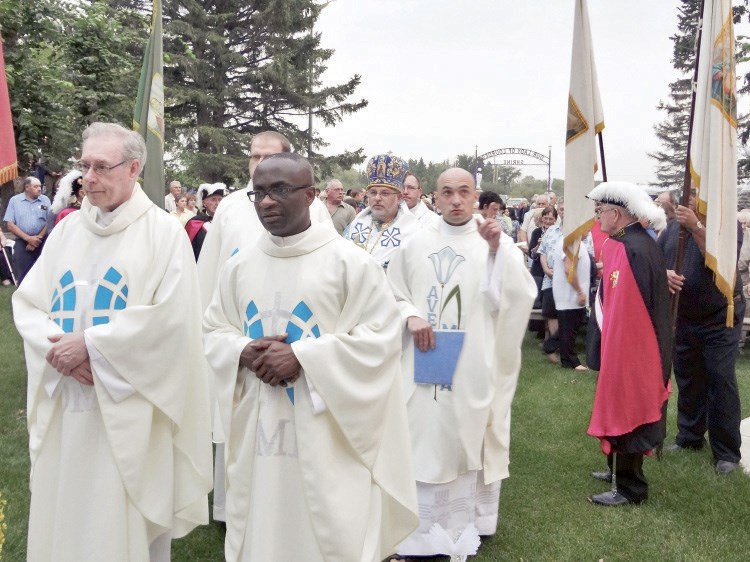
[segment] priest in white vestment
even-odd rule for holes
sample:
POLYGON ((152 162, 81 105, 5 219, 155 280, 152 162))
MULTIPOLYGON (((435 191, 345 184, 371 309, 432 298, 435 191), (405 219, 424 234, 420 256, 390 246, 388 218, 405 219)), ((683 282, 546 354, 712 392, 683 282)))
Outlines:
POLYGON ((396 545, 417 527, 416 499, 405 409, 399 370, 401 333, 398 310, 382 269, 367 255, 340 237, 328 223, 311 223, 309 208, 315 198, 312 169, 304 157, 284 152, 267 157, 254 172, 252 196, 259 220, 268 231, 252 247, 244 248, 226 262, 204 320, 205 351, 216 377, 218 402, 226 437, 226 560, 230 562, 302 561, 379 562, 395 551, 396 545))
POLYGON ((169 561, 170 541, 207 522, 207 495, 211 488, 211 455, 208 389, 201 346, 197 275, 190 245, 180 225, 150 201, 136 181, 145 162, 146 148, 141 135, 115 124, 95 123, 84 132, 82 155, 76 166, 83 174, 83 186, 87 194, 80 211, 67 216, 54 229, 39 260, 13 296, 14 321, 24 340, 28 377, 27 415, 31 464, 31 499, 27 552, 29 562, 98 562, 169 561))
POLYGON ((408 208, 415 216, 422 226, 430 226, 439 221, 440 219, 437 214, 430 209, 422 200, 423 195, 424 195, 419 178, 411 172, 407 172, 403 184, 403 198, 408 208))
MULTIPOLYGON (((252 178, 255 168, 263 159, 272 154, 286 152, 291 152, 292 148, 285 136, 274 131, 265 131, 254 136, 251 144, 249 162, 250 181, 246 187, 232 192, 221 201, 214 216, 211 229, 206 236, 198 263, 199 279, 204 310, 209 303, 217 284, 219 272, 224 263, 241 249, 253 246, 264 231, 254 207, 250 202, 247 194, 252 188, 252 178)), ((330 223, 330 215, 322 202, 317 199, 311 207, 310 213, 312 222, 323 222, 330 223)))
POLYGON ((367 166, 368 185, 366 193, 369 206, 359 213, 344 231, 343 236, 368 253, 385 269, 395 254, 407 245, 409 239, 421 228, 419 221, 409 210, 403 198, 403 184, 409 165, 399 157, 389 154, 383 154, 371 158, 367 166))
MULTIPOLYGON (((264 131, 254 136, 251 143, 248 169, 251 178, 247 187, 233 192, 222 200, 213 218, 211 228, 206 235, 198 262, 198 270, 202 307, 202 311, 206 309, 217 285, 220 269, 227 260, 241 249, 254 246, 264 230, 247 195, 252 188, 252 177, 255 169, 264 158, 272 154, 292 151, 292 146, 285 136, 275 131, 264 131)), ((224 480, 223 451, 224 433, 218 418, 218 414, 214 411, 213 422, 213 439, 216 445, 213 504, 212 516, 215 521, 225 521, 224 506, 224 480)), ((326 222, 332 225, 329 213, 321 201, 316 200, 311 208, 311 217, 313 222, 326 222)), ((209 371, 211 386, 214 378, 209 371)))
POLYGON ((443 218, 432 228, 424 228, 391 262, 387 273, 401 311, 404 339, 402 364, 420 510, 420 529, 399 546, 399 555, 466 555, 476 553, 480 536, 496 533, 501 479, 508 477, 511 407, 521 363, 521 344, 537 288, 525 266, 523 255, 494 219, 481 222, 472 214, 477 195, 472 174, 456 167, 440 174, 435 197, 443 218))

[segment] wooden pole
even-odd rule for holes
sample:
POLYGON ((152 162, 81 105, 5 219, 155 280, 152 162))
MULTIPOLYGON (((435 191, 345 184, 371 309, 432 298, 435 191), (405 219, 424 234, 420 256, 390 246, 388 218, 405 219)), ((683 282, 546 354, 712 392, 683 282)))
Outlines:
POLYGON ((601 131, 597 134, 599 142, 600 157, 602 172, 603 181, 606 182, 607 180, 606 164, 605 157, 603 142, 603 136, 601 131))
MULTIPOLYGON (((685 207, 689 206, 691 191, 690 156, 692 141, 693 125, 695 110, 697 85, 700 54, 700 45, 702 36, 704 8, 704 0, 702 0, 700 6, 700 18, 699 18, 695 44, 695 56, 694 71, 691 86, 692 91, 686 157, 682 193, 680 204, 685 207)), ((683 269, 687 229, 682 225, 680 228, 674 266, 674 272, 679 275, 683 269)), ((673 329, 675 328, 679 303, 680 292, 678 291, 673 294, 672 299, 671 319, 673 329)))

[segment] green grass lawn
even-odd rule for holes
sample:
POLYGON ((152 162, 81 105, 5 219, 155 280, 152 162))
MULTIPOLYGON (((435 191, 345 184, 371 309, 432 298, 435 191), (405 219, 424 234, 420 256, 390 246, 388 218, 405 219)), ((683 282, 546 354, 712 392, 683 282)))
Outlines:
MULTIPOLYGON (((595 373, 580 373, 549 365, 530 334, 526 341, 523 367, 513 409, 511 477, 502 484, 499 533, 484 542, 475 561, 633 560, 642 561, 734 561, 750 560, 750 477, 737 472, 725 478, 714 474, 709 450, 666 455, 662 461, 647 459, 644 467, 650 483, 650 499, 643 506, 612 509, 591 506, 585 497, 607 489, 607 484, 590 479, 589 472, 607 467, 596 440, 586 435, 595 383, 595 373)), ((4 511, 6 527, 2 561, 25 561, 25 540, 28 510, 28 457, 25 424, 25 376, 21 341, 12 326, 10 311, 10 289, 0 289, 0 324, 3 328, 0 344, 0 497, 6 501, 4 511)), ((222 561, 222 534, 214 524, 194 530, 189 536, 173 543, 173 561, 222 561)), ((738 362, 738 375, 745 417, 750 416, 750 358, 742 355, 738 362)), ((668 444, 675 434, 675 400, 670 401, 668 444)))

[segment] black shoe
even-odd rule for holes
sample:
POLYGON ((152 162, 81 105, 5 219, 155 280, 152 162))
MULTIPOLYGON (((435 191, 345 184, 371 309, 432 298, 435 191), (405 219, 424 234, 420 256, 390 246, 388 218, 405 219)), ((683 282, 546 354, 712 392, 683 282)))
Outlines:
POLYGON ((611 471, 607 470, 608 471, 592 471, 591 476, 595 479, 611 483, 612 481, 612 475, 611 471))
POLYGON ((715 468, 716 474, 727 475, 734 471, 738 467, 738 463, 733 462, 724 460, 720 460, 716 462, 715 468))
POLYGON ((644 497, 637 500, 633 500, 629 499, 617 491, 609 491, 591 496, 587 499, 593 504, 609 507, 615 507, 625 505, 636 505, 642 503, 646 498, 644 497))

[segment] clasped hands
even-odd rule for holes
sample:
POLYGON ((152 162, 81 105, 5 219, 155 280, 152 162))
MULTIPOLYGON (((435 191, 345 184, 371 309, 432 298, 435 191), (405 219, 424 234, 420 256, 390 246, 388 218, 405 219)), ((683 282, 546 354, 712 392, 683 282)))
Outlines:
POLYGON ((33 235, 28 238, 26 242, 27 242, 26 247, 27 251, 33 251, 38 248, 41 244, 43 240, 43 235, 33 235))
POLYGON ((292 350, 291 345, 284 342, 288 335, 282 335, 259 338, 248 343, 241 353, 239 361, 240 365, 253 371, 261 381, 272 386, 285 386, 294 382, 299 378, 301 366, 292 350))
POLYGON ((88 351, 86 346, 83 331, 66 334, 58 334, 47 337, 53 344, 46 356, 47 362, 64 376, 70 376, 82 384, 93 385, 93 378, 88 351))

